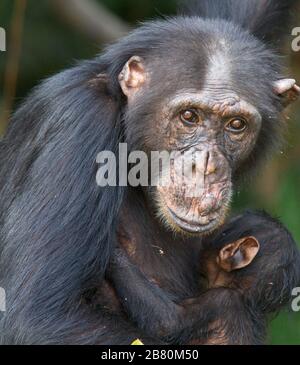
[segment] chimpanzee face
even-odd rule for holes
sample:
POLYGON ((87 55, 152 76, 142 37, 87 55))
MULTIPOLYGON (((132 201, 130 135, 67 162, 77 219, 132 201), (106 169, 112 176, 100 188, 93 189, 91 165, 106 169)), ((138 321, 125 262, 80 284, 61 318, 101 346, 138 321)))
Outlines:
POLYGON ((165 137, 163 143, 164 147, 173 151, 179 151, 174 157, 174 161, 171 167, 172 179, 171 183, 164 186, 158 185, 157 196, 161 213, 169 224, 190 233, 200 233, 212 231, 223 222, 230 204, 232 192, 232 173, 249 155, 253 149, 260 131, 262 119, 258 111, 250 104, 240 99, 237 95, 230 91, 222 90, 222 94, 217 90, 212 88, 200 91, 194 90, 184 90, 170 98, 165 105, 161 122, 157 127, 165 137), (182 165, 186 170, 182 171, 182 165))
MULTIPOLYGON (((156 110, 151 116, 150 121, 152 133, 147 130, 144 143, 147 150, 172 151, 171 163, 162 173, 163 179, 155 188, 155 200, 159 217, 173 230, 190 234, 199 234, 208 233, 214 230, 223 223, 230 204, 232 193, 232 178, 234 173, 244 161, 248 159, 256 144, 262 127, 262 116, 256 107, 236 93, 228 76, 229 72, 220 60, 214 58, 211 62, 204 84, 201 88, 187 87, 180 88, 157 103, 156 110)), ((153 86, 147 87, 152 74, 147 71, 142 59, 138 57, 132 57, 125 66, 120 76, 120 85, 128 100, 128 108, 136 109, 136 99, 139 104, 143 103, 143 98, 139 98, 139 93, 142 88, 146 94, 153 86)), ((287 92, 298 93, 299 91, 292 80, 282 80, 273 86, 277 94, 282 95, 287 92)))

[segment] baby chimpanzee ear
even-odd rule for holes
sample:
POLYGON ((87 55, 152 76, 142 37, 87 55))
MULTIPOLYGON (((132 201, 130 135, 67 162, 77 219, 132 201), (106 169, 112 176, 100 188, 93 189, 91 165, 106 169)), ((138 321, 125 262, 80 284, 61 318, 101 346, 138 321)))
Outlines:
POLYGON ((217 258, 217 263, 224 271, 229 272, 246 267, 251 263, 256 256, 260 248, 260 244, 255 237, 249 236, 234 242, 223 247, 219 254, 217 258))
POLYGON ((298 99, 300 95, 300 87, 295 83, 297 82, 293 79, 283 79, 276 81, 274 84, 273 91, 274 89, 275 94, 281 97, 283 106, 286 107, 290 104, 298 99))

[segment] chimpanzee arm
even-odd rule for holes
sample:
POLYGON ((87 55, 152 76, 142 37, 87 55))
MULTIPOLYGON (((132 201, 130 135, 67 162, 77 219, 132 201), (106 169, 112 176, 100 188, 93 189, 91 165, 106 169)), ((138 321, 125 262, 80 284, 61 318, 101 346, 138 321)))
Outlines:
POLYGON ((184 328, 182 332, 177 334, 177 338, 181 339, 186 343, 191 344, 232 345, 258 345, 263 344, 265 340, 266 324, 266 319, 264 315, 250 304, 245 302, 240 292, 235 289, 220 287, 210 289, 197 298, 186 301, 183 304, 188 314, 190 329, 184 328))
POLYGON ((183 307, 173 302, 170 296, 156 285, 149 281, 139 268, 132 263, 122 249, 117 248, 111 261, 107 273, 109 280, 111 280, 116 291, 119 299, 127 312, 134 321, 143 329, 152 335, 162 337, 166 337, 180 329, 183 325, 180 323, 183 318, 183 307))
POLYGON ((139 339, 146 345, 163 344, 159 339, 152 338, 144 333, 128 320, 120 313, 107 313, 102 310, 94 310, 79 300, 71 305, 73 309, 68 309, 59 302, 55 300, 51 302, 51 306, 41 305, 47 297, 47 290, 44 289, 43 293, 32 296, 30 292, 26 293, 21 289, 22 306, 14 306, 14 301, 8 297, 7 306, 8 310, 1 319, 1 327, 5 328, 5 337, 3 332, 0 333, 0 344, 7 345, 14 343, 21 345, 130 345, 134 340, 139 339), (28 313, 34 313, 34 316, 29 316, 28 313))
POLYGON ((245 304, 241 295, 237 290, 222 288, 210 289, 197 298, 188 300, 181 304, 174 303, 169 295, 157 286, 149 281, 145 276, 128 258, 121 249, 117 249, 108 272, 108 276, 113 282, 119 298, 127 312, 140 328, 146 331, 152 336, 163 338, 166 342, 182 344, 261 344, 264 338, 265 328, 265 322, 261 315, 245 304))

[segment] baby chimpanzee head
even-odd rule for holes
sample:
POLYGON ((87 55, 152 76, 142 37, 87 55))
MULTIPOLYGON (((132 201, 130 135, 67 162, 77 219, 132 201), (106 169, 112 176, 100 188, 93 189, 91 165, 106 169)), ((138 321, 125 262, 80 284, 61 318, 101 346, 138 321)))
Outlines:
POLYGON ((201 265, 202 272, 207 279, 209 287, 226 287, 235 288, 242 292, 246 300, 252 301, 264 311, 271 312, 278 309, 289 301, 293 287, 300 286, 300 269, 295 263, 299 261, 294 259, 299 253, 295 241, 289 232, 283 227, 281 223, 262 212, 248 212, 233 219, 211 240, 204 243, 201 265))

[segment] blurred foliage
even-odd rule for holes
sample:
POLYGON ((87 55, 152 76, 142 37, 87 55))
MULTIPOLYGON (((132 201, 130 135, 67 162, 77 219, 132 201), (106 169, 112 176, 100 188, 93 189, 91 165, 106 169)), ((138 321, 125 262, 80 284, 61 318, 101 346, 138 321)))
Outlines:
MULTIPOLYGON (((16 105, 39 80, 73 64, 74 60, 90 58, 101 51, 101 45, 94 44, 83 35, 68 25, 54 10, 50 0, 28 0, 24 32, 16 99, 16 105)), ((236 195, 234 201, 234 209, 238 211, 247 208, 263 209, 280 218, 293 233, 296 239, 300 242, 300 133, 300 103, 292 110, 286 147, 273 159, 265 164, 258 175, 244 185, 236 195)), ((134 26, 140 21, 147 19, 175 13, 176 9, 176 0, 101 0, 97 0, 107 6, 111 10, 134 26)), ((272 322, 270 332, 270 342, 276 344, 300 344, 300 313, 283 312, 272 322)), ((0 26, 7 30, 9 48, 10 24, 13 10, 14 0, 0 0, 0 26)), ((292 66, 291 75, 300 77, 300 52, 291 54, 292 66)), ((7 53, 0 52, 0 106, 1 106, 3 78, 6 61, 7 53)), ((300 26, 300 16, 295 26, 300 26)))

